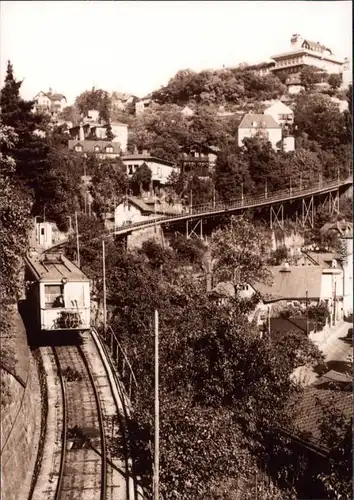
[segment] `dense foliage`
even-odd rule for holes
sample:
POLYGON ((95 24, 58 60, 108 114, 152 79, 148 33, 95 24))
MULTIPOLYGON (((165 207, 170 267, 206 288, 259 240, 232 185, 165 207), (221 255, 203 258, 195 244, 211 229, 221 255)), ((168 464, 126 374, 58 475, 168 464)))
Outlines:
POLYGON ((286 88, 277 77, 271 75, 261 76, 245 68, 229 68, 221 70, 205 70, 198 73, 190 70, 181 70, 170 80, 166 86, 154 92, 152 96, 157 102, 183 105, 192 102, 203 104, 223 104, 226 102, 235 103, 255 97, 260 100, 270 99, 279 97, 286 92, 286 88))
MULTIPOLYGON (((256 303, 238 298, 224 305, 211 301, 206 291, 204 280, 195 280, 184 272, 188 265, 199 271, 203 268, 205 246, 179 236, 172 240, 172 248, 163 248, 153 241, 146 242, 140 251, 124 251, 112 241, 106 242, 106 270, 110 322, 129 356, 139 385, 139 390, 134 396, 134 411, 129 426, 133 451, 137 456, 137 466, 147 490, 151 489, 151 470, 153 431, 154 342, 153 331, 154 310, 158 308, 160 320, 160 394, 161 490, 165 499, 215 498, 225 490, 229 480, 233 480, 243 499, 255 498, 255 475, 261 474, 260 465, 252 456, 262 457, 263 465, 267 462, 267 454, 274 452, 274 444, 269 449, 269 442, 279 442, 279 428, 289 420, 283 408, 285 399, 298 390, 289 375, 311 350, 303 342, 285 344, 279 350, 277 345, 260 338, 256 326, 247 319, 256 303), (294 350, 299 350, 299 356, 294 358, 294 350)), ((92 239, 92 229, 80 218, 82 266, 101 290, 101 253, 99 237, 92 239)), ((235 234, 241 234, 250 256, 261 257, 262 240, 248 221, 233 221, 235 234)), ((216 249, 222 262, 222 240, 227 239, 230 230, 226 229, 224 235, 218 234, 216 249)), ((277 498, 277 487, 264 486, 264 498, 277 498)), ((259 263, 253 269, 254 279, 263 279, 263 264, 259 263)), ((242 254, 234 244, 233 255, 242 254)), ((284 488, 282 498, 291 498, 284 488)))

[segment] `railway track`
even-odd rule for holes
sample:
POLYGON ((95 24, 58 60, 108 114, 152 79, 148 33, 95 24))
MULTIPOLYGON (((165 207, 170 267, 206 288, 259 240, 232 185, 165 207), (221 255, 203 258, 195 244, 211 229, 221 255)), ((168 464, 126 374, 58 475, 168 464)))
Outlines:
POLYGON ((60 382, 62 401, 62 444, 59 471, 54 500, 135 500, 135 482, 131 476, 123 425, 120 419, 120 410, 102 353, 93 334, 89 332, 83 335, 83 345, 58 346, 52 349, 60 382), (118 437, 122 444, 123 452, 121 457, 117 459, 116 453, 112 452, 113 437, 118 437))

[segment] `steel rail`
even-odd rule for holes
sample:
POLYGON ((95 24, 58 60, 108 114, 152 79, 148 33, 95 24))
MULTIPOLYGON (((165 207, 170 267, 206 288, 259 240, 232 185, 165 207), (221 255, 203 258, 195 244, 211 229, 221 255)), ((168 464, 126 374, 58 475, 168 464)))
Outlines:
MULTIPOLYGON (((100 431, 101 447, 101 483, 100 500, 107 500, 107 451, 106 436, 104 430, 104 421, 102 408, 96 384, 89 364, 83 351, 80 346, 71 346, 67 348, 75 347, 76 348, 85 367, 94 393, 100 431)), ((59 377, 62 385, 63 396, 65 412, 63 410, 63 415, 65 415, 65 431, 62 436, 62 450, 60 468, 55 500, 60 500, 64 476, 67 440, 67 395, 63 378, 61 371, 61 364, 55 348, 53 348, 54 355, 57 363, 59 377)))
POLYGON ((63 376, 61 372, 60 363, 56 350, 53 347, 52 349, 57 369, 57 371, 60 382, 62 396, 63 414, 63 424, 61 440, 62 440, 62 445, 60 463, 59 471, 58 475, 58 479, 55 491, 55 500, 59 500, 60 499, 63 483, 65 463, 66 458, 67 436, 67 428, 68 424, 67 419, 67 397, 66 388, 63 376))

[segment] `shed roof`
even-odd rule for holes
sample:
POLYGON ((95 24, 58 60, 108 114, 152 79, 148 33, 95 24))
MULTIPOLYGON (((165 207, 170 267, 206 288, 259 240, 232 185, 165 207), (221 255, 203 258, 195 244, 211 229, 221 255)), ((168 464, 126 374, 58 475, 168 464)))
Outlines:
POLYGON ((67 278, 70 281, 89 281, 86 275, 73 263, 62 254, 40 254, 36 252, 26 254, 25 261, 28 268, 32 273, 36 279, 51 282, 60 282, 63 278, 67 278))
POLYGON ((273 118, 272 116, 265 114, 256 114, 250 113, 245 115, 244 115, 239 126, 239 129, 254 129, 258 128, 275 129, 280 129, 281 127, 273 118))
POLYGON ((346 391, 325 389, 321 389, 311 386, 306 388, 301 395, 293 398, 292 403, 295 404, 295 410, 293 414, 293 420, 296 431, 297 437, 325 451, 329 451, 323 440, 321 433, 321 426, 323 414, 323 405, 329 402, 337 409, 343 412, 344 416, 349 422, 352 415, 352 395, 351 391, 346 391))
POLYGON ((308 298, 319 299, 321 295, 322 267, 320 266, 288 266, 285 271, 284 266, 274 266, 270 268, 273 276, 273 284, 271 285, 260 283, 255 284, 254 287, 263 295, 270 296, 271 300, 294 299, 302 299, 306 297, 306 291, 308 294, 308 298))

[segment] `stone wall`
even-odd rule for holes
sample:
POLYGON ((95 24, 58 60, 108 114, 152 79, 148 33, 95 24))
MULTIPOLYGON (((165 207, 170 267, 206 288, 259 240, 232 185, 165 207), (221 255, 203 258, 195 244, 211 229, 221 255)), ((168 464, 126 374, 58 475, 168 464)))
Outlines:
MULTIPOLYGON (((17 363, 18 369, 12 373, 1 367, 2 381, 10 400, 1 408, 1 500, 25 500, 29 493, 38 450, 40 429, 41 408, 40 391, 36 364, 27 346, 27 337, 22 323, 22 331, 16 338, 15 342, 22 351, 26 350, 27 355, 22 357, 17 363), (22 376, 17 375, 19 370, 22 376)), ((16 324, 21 324, 17 317, 16 324)))
POLYGON ((272 250, 276 250, 278 248, 282 246, 286 246, 289 251, 291 256, 295 256, 301 254, 301 249, 304 245, 304 239, 303 235, 297 232, 293 231, 287 233, 278 229, 277 231, 272 231, 272 250))
POLYGON ((141 247, 144 242, 150 239, 156 239, 157 242, 162 243, 163 239, 163 232, 161 226, 157 225, 156 227, 151 227, 138 231, 134 231, 128 236, 127 243, 127 248, 137 248, 141 247))

